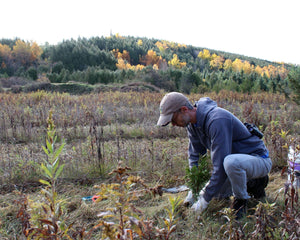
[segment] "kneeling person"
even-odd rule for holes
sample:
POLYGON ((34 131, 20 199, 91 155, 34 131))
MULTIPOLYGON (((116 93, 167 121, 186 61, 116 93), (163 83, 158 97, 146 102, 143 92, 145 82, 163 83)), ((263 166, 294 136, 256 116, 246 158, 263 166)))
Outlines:
POLYGON ((216 102, 207 97, 203 97, 193 105, 190 102, 187 97, 180 93, 176 92, 172 92, 165 95, 161 101, 160 106, 160 116, 157 125, 162 126, 166 126, 171 122, 173 126, 186 127, 189 139, 189 148, 188 152, 189 162, 189 167, 198 166, 198 161, 200 156, 205 154, 209 149, 213 168, 212 174, 209 181, 200 193, 198 199, 194 199, 191 192, 189 192, 184 204, 190 204, 195 212, 200 213, 205 210, 213 197, 217 197, 226 188, 225 184, 230 187, 230 190, 234 196, 233 208, 237 210, 237 218, 241 218, 246 211, 247 201, 252 194, 255 198, 265 197, 264 189, 268 182, 268 175, 272 166, 272 162, 268 155, 268 151, 262 140, 257 136, 252 134, 242 122, 238 118, 228 111, 222 108, 218 107, 216 102))

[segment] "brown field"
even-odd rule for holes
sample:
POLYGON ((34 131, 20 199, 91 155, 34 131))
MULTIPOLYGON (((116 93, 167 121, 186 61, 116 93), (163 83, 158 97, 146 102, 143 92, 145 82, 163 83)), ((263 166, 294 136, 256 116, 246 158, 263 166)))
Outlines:
MULTIPOLYGON (((160 100, 165 93, 133 92, 128 93, 112 92, 77 96, 66 94, 40 92, 31 93, 11 94, 0 93, 0 239, 26 239, 22 233, 22 222, 16 217, 21 205, 15 202, 24 194, 29 198, 28 211, 33 223, 43 214, 38 211, 45 200, 40 190, 45 187, 38 180, 45 179, 40 166, 47 157, 42 148, 45 144, 47 133, 47 118, 52 110, 57 139, 57 146, 65 142, 64 148, 60 155, 60 164, 66 164, 57 181, 57 193, 62 202, 63 214, 59 216, 68 223, 74 221, 72 232, 83 226, 87 231, 99 223, 98 211, 108 208, 110 203, 105 199, 96 203, 82 201, 82 197, 94 195, 99 191, 92 186, 103 183, 110 184, 114 181, 109 173, 118 166, 119 161, 130 168, 128 174, 142 178, 148 187, 172 187, 184 184, 187 165, 187 147, 188 141, 185 130, 172 127, 159 128, 155 125, 159 114, 158 109, 160 100)), ((281 95, 267 93, 253 94, 245 94, 222 91, 217 94, 213 93, 205 94, 218 102, 219 106, 231 111, 243 121, 254 123, 263 131, 265 141, 273 161, 273 167, 270 177, 270 183, 267 188, 267 199, 269 203, 277 202, 275 206, 269 207, 264 216, 254 201, 249 212, 252 218, 243 219, 239 224, 225 221, 224 215, 228 217, 228 213, 218 213, 231 204, 228 202, 212 201, 208 209, 198 220, 189 210, 182 207, 176 208, 176 230, 170 234, 169 239, 262 239, 263 230, 268 239, 292 239, 293 233, 287 230, 287 220, 282 214, 287 208, 283 202, 287 197, 284 193, 284 184, 287 178, 286 172, 280 174, 287 164, 287 145, 299 144, 300 126, 300 110, 298 106, 281 95), (264 225, 256 219, 264 217, 267 227, 255 235, 255 229, 264 225), (260 211, 258 217, 253 213, 260 211), (240 238, 233 238, 239 233, 240 238), (242 235, 240 226, 244 227, 242 235), (287 234, 281 235, 285 229, 287 234), (270 232, 274 234, 272 238, 270 232)), ((130 201, 143 212, 144 219, 150 219, 158 229, 168 229, 162 219, 168 217, 166 209, 170 207, 169 196, 184 199, 186 192, 175 194, 166 194, 154 197, 150 194, 144 194, 130 201)), ((91 235, 89 239, 102 239, 101 227, 91 235)), ((291 225, 299 224, 299 213, 291 212, 289 216, 297 216, 291 225)), ((188 96, 192 102, 205 95, 193 94, 188 96)), ((144 237, 134 239, 152 239, 144 237)), ((299 211, 299 202, 296 206, 299 211)))

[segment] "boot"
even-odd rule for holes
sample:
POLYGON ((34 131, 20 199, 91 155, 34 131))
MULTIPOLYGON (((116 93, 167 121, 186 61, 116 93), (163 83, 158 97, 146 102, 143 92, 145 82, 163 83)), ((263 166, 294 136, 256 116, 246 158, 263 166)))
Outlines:
POLYGON ((237 220, 241 218, 246 215, 247 207, 247 199, 237 199, 235 197, 232 205, 232 207, 236 212, 236 218, 237 220))
POLYGON ((268 184, 269 180, 269 179, 268 175, 265 176, 261 178, 253 179, 252 179, 247 182, 247 190, 250 196, 252 196, 256 199, 260 199, 266 197, 265 189, 268 184))

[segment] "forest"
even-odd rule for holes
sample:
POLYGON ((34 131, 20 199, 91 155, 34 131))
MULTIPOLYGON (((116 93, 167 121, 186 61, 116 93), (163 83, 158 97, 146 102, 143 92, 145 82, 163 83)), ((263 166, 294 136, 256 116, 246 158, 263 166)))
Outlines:
POLYGON ((74 88, 80 89, 78 93, 108 90, 110 85, 120 85, 137 83, 148 84, 166 91, 178 91, 186 93, 201 93, 213 91, 227 90, 245 93, 259 92, 282 93, 289 97, 292 92, 297 99, 299 92, 299 66, 289 64, 273 62, 255 58, 176 43, 162 40, 130 37, 124 37, 117 34, 109 37, 93 37, 89 39, 83 38, 66 40, 56 45, 46 44, 40 47, 34 42, 28 42, 18 39, 0 39, 0 75, 2 91, 8 88, 15 92, 23 91, 28 92, 40 89, 55 91, 74 91, 74 88))

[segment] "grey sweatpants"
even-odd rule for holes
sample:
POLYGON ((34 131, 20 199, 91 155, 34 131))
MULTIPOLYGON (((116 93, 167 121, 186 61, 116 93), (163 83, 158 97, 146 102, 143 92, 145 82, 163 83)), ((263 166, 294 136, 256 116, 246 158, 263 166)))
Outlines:
POLYGON ((249 199, 250 197, 247 191, 247 180, 263 177, 267 175, 270 171, 272 166, 272 162, 270 158, 263 158, 259 156, 255 156, 244 154, 232 154, 225 157, 223 165, 228 178, 224 183, 219 194, 220 197, 226 197, 233 194, 236 198, 241 199, 249 199))

